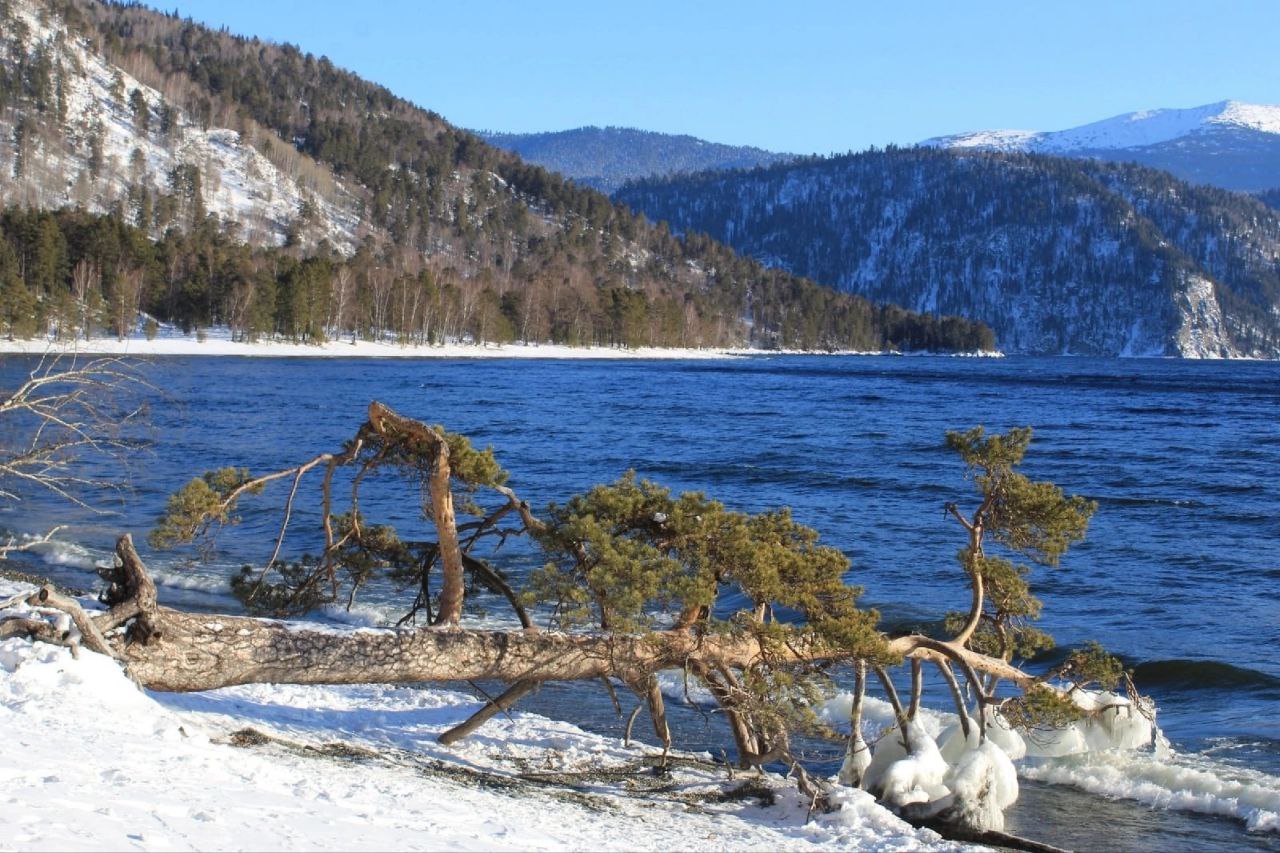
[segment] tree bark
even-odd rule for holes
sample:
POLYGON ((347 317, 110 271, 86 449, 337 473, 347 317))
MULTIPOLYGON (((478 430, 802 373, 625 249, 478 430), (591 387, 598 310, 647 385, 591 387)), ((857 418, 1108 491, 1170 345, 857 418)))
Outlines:
MULTIPOLYGON (((112 610, 92 617, 113 650, 143 687, 168 691, 197 691, 250 683, 341 684, 480 680, 517 681, 577 680, 614 676, 629 684, 646 684, 654 672, 689 665, 697 672, 740 670, 763 660, 804 662, 847 657, 837 650, 793 646, 765 650, 751 635, 701 634, 692 630, 658 631, 643 635, 577 634, 530 630, 468 630, 456 627, 407 628, 341 633, 301 629, 279 621, 238 616, 189 613, 155 605, 155 588, 127 534, 116 543, 121 564, 108 600, 112 610), (128 620, 133 620, 125 634, 110 632, 128 620)), ((1024 685, 1033 679, 1006 662, 925 637, 911 636, 888 640, 890 654, 929 660, 949 659, 1024 685)))
POLYGON ((458 536, 450 482, 451 473, 448 446, 443 440, 437 440, 435 464, 429 480, 433 519, 436 528, 443 572, 443 578, 436 620, 437 624, 456 625, 461 619, 463 606, 465 582, 462 558, 458 536))

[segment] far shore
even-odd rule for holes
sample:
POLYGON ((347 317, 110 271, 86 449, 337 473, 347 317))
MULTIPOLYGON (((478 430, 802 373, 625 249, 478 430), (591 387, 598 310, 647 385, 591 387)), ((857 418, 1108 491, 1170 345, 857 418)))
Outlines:
MULTIPOLYGON (((452 343, 437 345, 407 345, 392 341, 334 340, 319 345, 274 341, 243 342, 233 341, 226 329, 210 329, 201 336, 166 330, 150 341, 140 334, 122 340, 112 337, 56 341, 43 338, 11 340, 0 340, 0 354, 40 355, 77 354, 87 355, 158 356, 208 356, 342 358, 478 358, 706 360, 782 355, 894 355, 888 352, 769 350, 745 348, 686 348, 573 346, 558 344, 489 344, 452 343)), ((993 357, 999 353, 979 353, 993 357)))

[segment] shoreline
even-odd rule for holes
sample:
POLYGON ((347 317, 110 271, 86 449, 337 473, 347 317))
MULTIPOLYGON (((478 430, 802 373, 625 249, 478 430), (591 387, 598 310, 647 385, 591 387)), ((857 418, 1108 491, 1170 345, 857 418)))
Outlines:
MULTIPOLYGON (((394 342, 354 341, 330 341, 319 345, 273 341, 244 342, 232 341, 228 329, 209 329, 204 340, 165 329, 153 341, 137 335, 121 340, 111 337, 59 342, 41 338, 9 340, 0 340, 0 355, 74 355, 151 357, 158 356, 227 356, 277 358, 349 358, 458 359, 498 358, 504 359, 725 360, 765 356, 792 355, 840 355, 885 356, 904 355, 897 352, 770 350, 746 348, 675 348, 641 347, 633 349, 555 344, 478 344, 404 345, 394 342)), ((946 353, 950 357, 1002 357, 1001 353, 946 353)))

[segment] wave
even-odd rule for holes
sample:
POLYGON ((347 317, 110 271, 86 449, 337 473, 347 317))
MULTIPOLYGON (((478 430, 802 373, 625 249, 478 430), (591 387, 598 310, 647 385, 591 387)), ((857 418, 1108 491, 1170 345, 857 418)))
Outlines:
POLYGON ((1135 682, 1143 689, 1153 686, 1189 690, 1249 689, 1280 693, 1280 677, 1219 661, 1211 660, 1172 659, 1142 662, 1135 665, 1133 671, 1135 682))
POLYGON ((1090 498, 1104 505, 1136 507, 1171 507, 1181 509, 1189 509, 1202 508, 1206 506, 1203 502, 1192 499, 1166 498, 1144 498, 1091 494, 1090 498))
MULTIPOLYGON (((99 566, 111 565, 111 556, 104 554, 97 554, 89 549, 76 543, 63 540, 52 540, 33 545, 29 548, 29 552, 36 555, 45 564, 56 566, 65 566, 94 572, 99 566)), ((36 537, 24 535, 19 540, 33 541, 36 537)))
POLYGON ((1280 833, 1280 779, 1258 771, 1233 767, 1203 756, 1177 754, 1158 749, 1155 753, 1111 750, 1044 760, 1023 765, 1018 771, 1026 778, 1049 783, 1066 785, 1109 798, 1133 800, 1158 808, 1226 817, 1243 821, 1249 831, 1280 833))
POLYGON ((153 567, 149 570, 157 586, 190 591, 213 593, 226 593, 230 591, 229 575, 215 575, 176 571, 153 567))

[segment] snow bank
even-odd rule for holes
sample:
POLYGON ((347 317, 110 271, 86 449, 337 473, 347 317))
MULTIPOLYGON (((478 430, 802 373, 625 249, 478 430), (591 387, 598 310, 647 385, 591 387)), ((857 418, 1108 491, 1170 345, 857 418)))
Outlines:
MULTIPOLYGON (((589 795, 518 783, 520 768, 577 772, 591 767, 632 765, 647 752, 537 715, 517 713, 495 719, 455 748, 441 747, 435 736, 477 710, 478 700, 455 692, 382 685, 335 687, 256 685, 198 694, 153 694, 138 689, 110 659, 86 651, 75 661, 66 649, 11 638, 0 644, 0 807, 5 849, 268 849, 297 850, 458 849, 469 850, 634 849, 961 850, 908 826, 860 792, 848 791, 838 812, 805 824, 807 805, 789 782, 772 776, 780 798, 774 807, 708 801, 688 809, 680 801, 629 797, 605 789, 589 795), (227 744, 226 735, 248 726, 299 745, 238 748, 227 744), (318 756, 301 748, 337 741, 370 751, 357 760, 318 756), (459 781, 471 769, 511 786, 459 781)), ((679 769, 671 782, 687 795, 724 790, 723 773, 679 769)), ((21 588, 0 580, 0 598, 21 588)))

